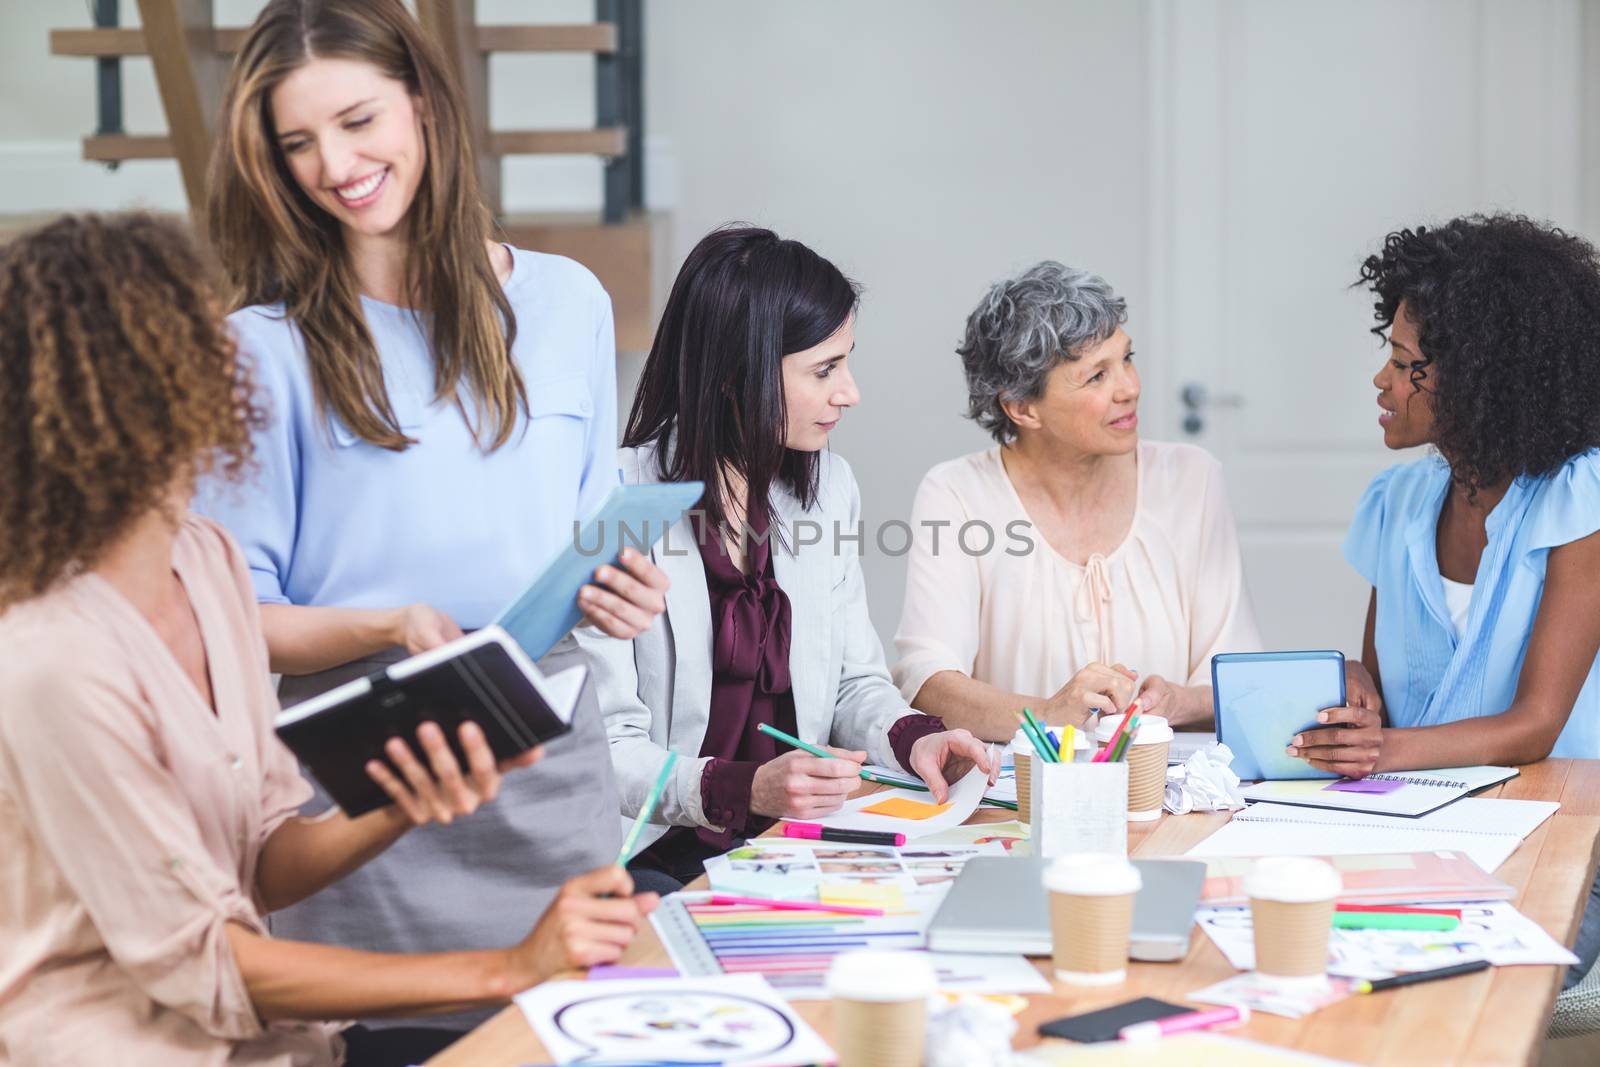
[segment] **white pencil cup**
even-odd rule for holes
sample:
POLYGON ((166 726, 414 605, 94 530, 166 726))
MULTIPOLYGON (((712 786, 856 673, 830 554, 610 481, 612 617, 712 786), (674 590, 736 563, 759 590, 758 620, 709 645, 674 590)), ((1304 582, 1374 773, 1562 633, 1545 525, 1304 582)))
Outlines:
POLYGON ((1095 763, 1087 761, 1049 764, 1038 758, 1031 760, 1030 787, 1030 826, 1035 856, 1046 858, 1086 852, 1127 854, 1127 813, 1129 778, 1127 762, 1095 763))

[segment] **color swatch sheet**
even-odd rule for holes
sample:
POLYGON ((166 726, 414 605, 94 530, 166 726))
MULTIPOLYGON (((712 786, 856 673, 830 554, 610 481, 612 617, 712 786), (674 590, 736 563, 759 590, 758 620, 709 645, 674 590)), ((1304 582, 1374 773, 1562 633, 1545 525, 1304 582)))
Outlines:
POLYGON ((945 887, 956 878, 967 859, 979 855, 1005 855, 1006 849, 998 842, 960 844, 938 847, 915 845, 896 847, 761 837, 704 863, 712 889, 720 893, 797 901, 820 900, 829 889, 837 897, 844 897, 843 889, 886 891, 883 897, 897 907, 923 890, 945 887))
MULTIPOLYGON (((705 864, 714 892, 787 901, 878 908, 885 913, 877 916, 770 907, 763 904, 711 905, 711 893, 678 893, 665 898, 652 917, 653 926, 679 971, 685 975, 761 973, 788 999, 826 999, 825 977, 835 955, 855 949, 921 950, 926 943, 926 928, 966 861, 976 856, 1003 856, 1018 839, 1010 835, 971 841, 958 831, 983 829, 963 827, 947 833, 964 839, 935 845, 918 842, 900 848, 766 838, 757 839, 705 864), (785 889, 781 897, 769 890, 776 887, 785 889)), ((1050 987, 1024 956, 928 953, 944 990, 953 992, 996 993, 1044 992, 1050 987)))

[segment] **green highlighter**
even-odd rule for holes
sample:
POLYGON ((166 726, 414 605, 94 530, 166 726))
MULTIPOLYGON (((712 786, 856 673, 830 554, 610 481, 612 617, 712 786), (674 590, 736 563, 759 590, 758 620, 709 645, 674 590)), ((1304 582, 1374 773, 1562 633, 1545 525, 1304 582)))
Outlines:
POLYGON ((1334 914, 1332 926, 1337 929, 1361 929, 1442 932, 1455 930, 1461 921, 1453 915, 1439 915, 1341 911, 1334 914))

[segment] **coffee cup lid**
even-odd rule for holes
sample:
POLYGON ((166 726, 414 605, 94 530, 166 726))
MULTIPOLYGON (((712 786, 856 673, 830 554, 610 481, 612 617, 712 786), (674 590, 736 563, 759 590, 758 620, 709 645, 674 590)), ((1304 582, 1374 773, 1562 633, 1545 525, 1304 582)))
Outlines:
POLYGON ((1342 881, 1337 871, 1324 861, 1308 857, 1265 857, 1255 861, 1244 882, 1244 890, 1250 898, 1289 903, 1319 902, 1337 897, 1342 887, 1342 881))
MULTIPOLYGON (((1172 741, 1174 734, 1167 719, 1161 716, 1141 715, 1139 719, 1139 726, 1132 744, 1149 744, 1172 741)), ((1107 743, 1119 727, 1124 716, 1120 714, 1102 717, 1095 731, 1096 740, 1102 744, 1107 743)))
POLYGON ((924 953, 876 950, 857 950, 840 954, 833 961, 827 977, 828 995, 850 999, 893 1003, 921 999, 931 995, 936 989, 936 976, 924 953))
POLYGON ((1138 870, 1125 856, 1114 853, 1078 853, 1059 857, 1046 868, 1043 877, 1043 885, 1048 891, 1091 896, 1117 896, 1138 891, 1142 885, 1142 879, 1138 870))

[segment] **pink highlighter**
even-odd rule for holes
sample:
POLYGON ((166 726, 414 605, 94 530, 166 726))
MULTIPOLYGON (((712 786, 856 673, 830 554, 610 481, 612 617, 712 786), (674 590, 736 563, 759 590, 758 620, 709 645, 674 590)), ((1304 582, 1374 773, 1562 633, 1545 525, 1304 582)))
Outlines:
POLYGON ((1126 1041, 1142 1041, 1157 1040, 1163 1037, 1188 1031, 1217 1029, 1233 1026, 1242 1026, 1250 1020, 1250 1010, 1242 1004, 1186 1013, 1129 1025, 1118 1032, 1119 1039, 1126 1041))

